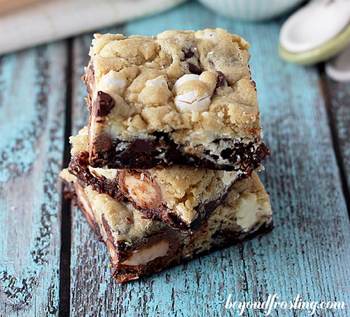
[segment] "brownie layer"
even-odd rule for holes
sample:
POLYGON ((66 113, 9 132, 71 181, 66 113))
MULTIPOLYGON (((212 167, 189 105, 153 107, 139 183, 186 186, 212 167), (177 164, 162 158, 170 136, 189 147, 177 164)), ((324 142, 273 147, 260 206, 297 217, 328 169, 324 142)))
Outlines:
POLYGON ((201 168, 234 171, 247 175, 260 166, 262 160, 269 154, 269 150, 264 143, 257 141, 247 143, 225 139, 217 139, 206 149, 200 145, 192 149, 193 155, 185 152, 186 145, 181 145, 177 144, 165 133, 154 134, 148 139, 136 139, 132 141, 124 141, 110 138, 106 134, 97 138, 90 145, 90 165, 96 167, 106 166, 109 168, 118 168, 147 169, 159 166, 165 167, 173 165, 184 165, 201 168), (209 147, 214 148, 218 148, 219 144, 222 150, 214 151, 209 150, 209 147))
POLYGON ((220 248, 231 245, 262 232, 268 231, 272 227, 271 216, 271 210, 268 197, 255 173, 251 178, 237 182, 222 206, 218 207, 205 222, 196 230, 192 232, 185 232, 174 230, 161 222, 140 218, 139 213, 130 204, 118 203, 107 195, 99 194, 90 187, 82 187, 73 175, 64 175, 64 178, 74 186, 77 199, 92 228, 101 236, 107 247, 111 256, 112 272, 118 282, 123 283, 160 271, 167 267, 186 261, 201 254, 220 248))

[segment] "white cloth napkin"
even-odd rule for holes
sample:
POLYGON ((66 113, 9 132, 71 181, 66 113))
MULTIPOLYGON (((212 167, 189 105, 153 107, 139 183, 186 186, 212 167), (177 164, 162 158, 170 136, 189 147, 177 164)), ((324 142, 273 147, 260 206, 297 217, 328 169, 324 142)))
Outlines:
POLYGON ((124 22, 131 19, 159 12, 185 1, 186 0, 81 0, 43 0, 4 15, 0 16, 0 23, 1 37, 0 54, 63 38, 84 32, 124 22))

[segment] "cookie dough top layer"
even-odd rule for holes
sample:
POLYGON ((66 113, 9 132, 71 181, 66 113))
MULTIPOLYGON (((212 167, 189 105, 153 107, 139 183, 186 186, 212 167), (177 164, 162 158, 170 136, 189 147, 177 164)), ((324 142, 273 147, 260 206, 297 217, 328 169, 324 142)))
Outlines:
POLYGON ((95 109, 95 114, 107 120, 96 120, 94 128, 96 134, 103 133, 126 140, 156 132, 170 133, 176 143, 181 144, 188 142, 195 144, 205 144, 219 138, 255 138, 260 136, 259 117, 255 84, 251 79, 248 63, 249 55, 247 42, 239 36, 231 34, 221 29, 207 29, 199 31, 166 31, 154 37, 133 36, 127 37, 120 34, 96 34, 90 50, 91 61, 86 71, 85 79, 92 103, 99 99, 99 109, 95 109))

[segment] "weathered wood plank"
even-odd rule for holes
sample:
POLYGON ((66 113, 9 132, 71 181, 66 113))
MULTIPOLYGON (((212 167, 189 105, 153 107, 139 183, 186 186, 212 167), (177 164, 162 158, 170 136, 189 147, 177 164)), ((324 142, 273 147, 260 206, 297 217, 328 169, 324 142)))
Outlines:
MULTIPOLYGON (((298 293, 306 300, 344 300, 350 304, 350 266, 350 227, 329 131, 324 103, 318 84, 318 75, 315 69, 283 64, 278 58, 276 48, 280 23, 274 22, 259 25, 238 23, 216 16, 196 3, 189 3, 170 12, 150 18, 127 24, 124 31, 130 34, 154 34, 169 28, 190 29, 218 26, 224 27, 245 37, 252 43, 252 68, 257 84, 266 139, 274 154, 267 160, 264 180, 270 193, 275 214, 276 227, 271 234, 235 247, 224 250, 169 270, 153 277, 122 286, 117 285, 110 277, 107 252, 95 238, 79 212, 74 211, 72 238, 73 242, 72 257, 72 286, 71 310, 73 315, 104 316, 218 316, 229 312, 224 309, 225 300, 231 292, 235 300, 265 300, 268 294, 277 294, 281 300, 292 300, 298 293)), ((75 40, 75 66, 78 74, 82 72, 82 60, 86 57, 88 37, 75 40)), ((82 88, 76 75, 76 87, 73 122, 82 123, 82 88)), ((277 310, 276 316, 300 316, 299 312, 277 310)), ((330 316, 349 316, 349 311, 328 312, 330 316)), ((247 316, 263 316, 262 312, 249 310, 247 316)), ((318 316, 329 316, 323 312, 319 312, 318 316)))
MULTIPOLYGON (((272 235, 267 238, 267 245, 252 249, 246 243, 244 254, 246 258, 252 258, 251 269, 247 275, 249 282, 255 277, 258 281, 250 282, 249 292, 253 298, 266 298, 267 294, 277 294, 284 299, 293 299, 298 293, 306 300, 344 300, 349 306, 350 300, 350 275, 349 220, 334 152, 325 103, 319 81, 317 69, 301 67, 284 63, 277 56, 278 31, 279 25, 272 23, 268 25, 259 25, 259 33, 253 26, 245 35, 252 44, 252 67, 258 90, 266 139, 272 150, 272 156, 266 163, 265 183, 270 193, 275 213, 276 228, 272 235)), ((348 316, 350 311, 348 305, 346 311, 318 312, 319 316, 348 316)), ((278 312, 283 316, 290 316, 282 311, 278 312)), ((236 32, 244 31, 239 26, 236 32)))
POLYGON ((0 185, 0 316, 37 316, 58 315, 59 289, 60 223, 59 215, 60 209, 60 190, 57 186, 57 175, 62 165, 64 119, 66 48, 64 43, 58 43, 0 57, 0 185))
POLYGON ((327 79, 326 83, 324 87, 326 98, 328 98, 328 110, 333 126, 335 141, 339 154, 339 163, 342 167, 342 171, 344 174, 344 179, 346 182, 347 192, 350 188, 350 82, 344 83, 337 82, 327 79))

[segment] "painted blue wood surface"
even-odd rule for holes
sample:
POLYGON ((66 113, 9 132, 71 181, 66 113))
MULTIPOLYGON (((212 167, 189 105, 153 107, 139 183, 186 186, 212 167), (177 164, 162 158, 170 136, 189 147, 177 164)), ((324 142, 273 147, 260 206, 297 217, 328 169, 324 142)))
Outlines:
POLYGON ((324 88, 328 103, 328 107, 336 141, 339 145, 337 149, 339 152, 339 162, 342 167, 342 171, 344 174, 344 179, 346 182, 346 191, 350 190, 350 82, 335 82, 331 80, 328 80, 328 85, 324 88))
MULTIPOLYGON (((78 210, 73 212, 71 279, 71 311, 74 316, 207 316, 238 315, 232 311, 226 311, 224 307, 225 300, 230 293, 236 300, 264 300, 268 294, 276 294, 283 300, 292 300, 298 293, 306 300, 343 300, 350 305, 350 225, 331 137, 324 100, 319 84, 320 79, 316 69, 285 64, 277 56, 278 35, 280 23, 276 21, 262 24, 237 23, 215 15, 198 4, 190 3, 169 12, 124 25, 123 32, 129 34, 155 34, 169 28, 180 29, 194 29, 220 26, 245 37, 252 45, 251 51, 253 76, 257 83, 265 137, 272 150, 272 155, 267 161, 263 179, 270 194, 275 215, 275 229, 271 234, 222 251, 217 252, 143 280, 121 286, 111 280, 107 252, 102 244, 97 241, 78 210)), ((86 114, 82 99, 84 91, 78 77, 83 71, 89 40, 89 35, 75 40, 74 116, 75 130, 85 122, 86 114)), ((350 316, 350 310, 342 311, 318 312, 318 316, 350 316)), ((292 311, 275 311, 272 316, 305 316, 308 314, 292 311)), ((246 316, 264 316, 263 312, 249 310, 246 316)))
POLYGON ((59 291, 60 221, 59 217, 60 205, 60 191, 57 187, 57 174, 62 166, 65 101, 65 82, 66 48, 65 43, 59 43, 0 57, 0 216, 0 316, 37 316, 58 315, 59 291))

